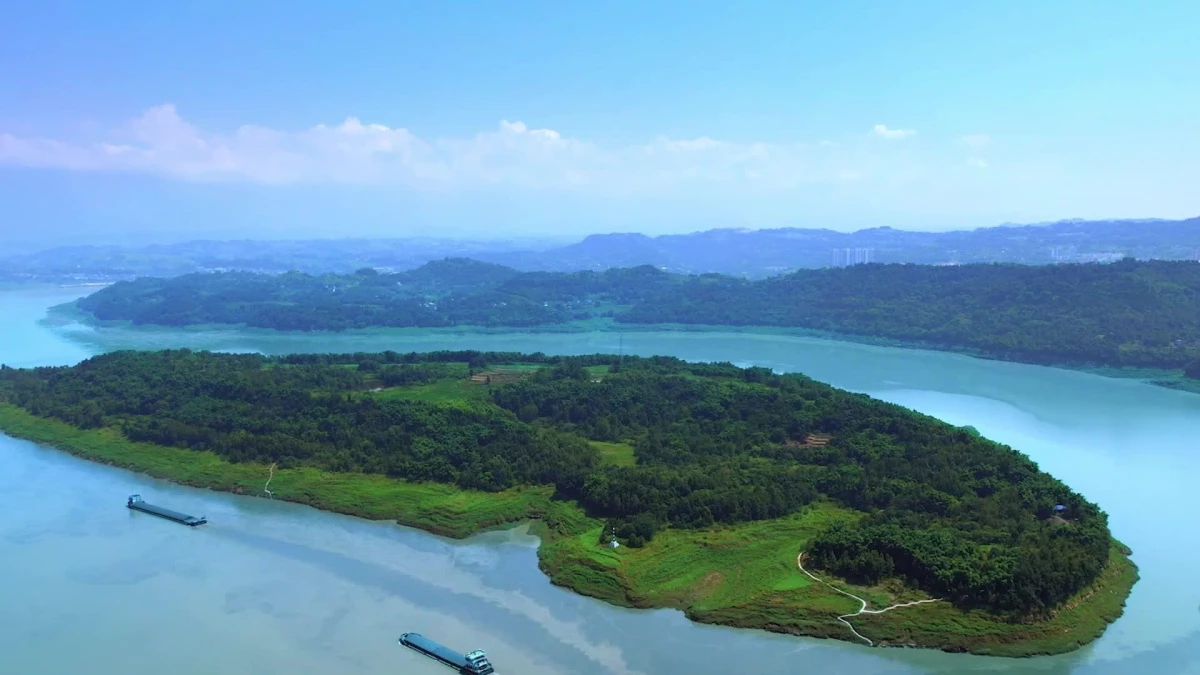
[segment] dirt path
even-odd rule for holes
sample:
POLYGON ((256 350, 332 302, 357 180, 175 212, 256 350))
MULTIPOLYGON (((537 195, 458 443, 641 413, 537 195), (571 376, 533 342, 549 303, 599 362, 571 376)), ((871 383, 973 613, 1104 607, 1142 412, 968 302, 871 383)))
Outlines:
POLYGON ((272 463, 269 468, 270 474, 268 479, 263 489, 263 494, 269 498, 273 498, 273 493, 269 489, 269 484, 273 479, 276 463, 272 463))
POLYGON ((882 614, 893 609, 941 601, 936 598, 900 603, 878 610, 868 610, 866 600, 857 596, 842 590, 823 580, 805 569, 802 564, 803 552, 797 555, 797 563, 799 570, 812 579, 824 585, 837 592, 860 602, 860 609, 856 612, 838 616, 837 620, 846 625, 854 635, 871 646, 875 646, 874 642, 857 631, 847 618, 866 614, 882 614))

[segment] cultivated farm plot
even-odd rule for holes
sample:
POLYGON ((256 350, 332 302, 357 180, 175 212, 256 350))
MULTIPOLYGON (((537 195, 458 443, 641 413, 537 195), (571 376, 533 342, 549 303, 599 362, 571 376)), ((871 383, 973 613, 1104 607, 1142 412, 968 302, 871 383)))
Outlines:
POLYGON ((516 382, 530 375, 543 367, 539 364, 512 364, 508 365, 493 366, 482 372, 471 376, 468 380, 475 384, 485 384, 489 382, 494 385, 516 382))
POLYGON ((432 382, 413 386, 398 386, 378 389, 374 391, 377 396, 390 399, 413 400, 447 405, 470 406, 489 397, 487 385, 497 386, 518 381, 544 367, 539 364, 519 364, 495 366, 474 375, 468 375, 467 364, 463 363, 461 377, 449 377, 432 382))

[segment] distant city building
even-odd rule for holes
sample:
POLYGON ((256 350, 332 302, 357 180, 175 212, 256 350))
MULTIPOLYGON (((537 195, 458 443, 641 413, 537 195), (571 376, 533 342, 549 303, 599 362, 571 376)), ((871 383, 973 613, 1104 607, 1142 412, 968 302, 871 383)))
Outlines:
POLYGON ((1087 263, 1091 262, 1106 263, 1118 261, 1128 255, 1123 252, 1079 252, 1074 244, 1069 246, 1058 246, 1050 248, 1050 257, 1056 263, 1087 263))
POLYGON ((867 264, 874 261, 874 248, 840 248, 832 250, 832 267, 841 267, 860 264, 867 264))

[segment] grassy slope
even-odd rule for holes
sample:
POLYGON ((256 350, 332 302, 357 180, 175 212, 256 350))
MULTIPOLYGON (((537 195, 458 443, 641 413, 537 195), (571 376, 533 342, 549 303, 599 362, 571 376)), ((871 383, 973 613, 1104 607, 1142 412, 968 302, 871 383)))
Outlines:
MULTIPOLYGON (((521 488, 493 494, 462 491, 446 485, 410 483, 373 475, 328 473, 312 469, 277 470, 270 486, 278 498, 361 517, 390 520, 446 536, 461 537, 491 527, 537 517, 544 544, 538 549, 542 568, 555 583, 618 605, 641 607, 677 607, 696 621, 821 637, 855 640, 834 617, 857 610, 857 603, 802 575, 796 567, 796 553, 829 522, 856 518, 854 513, 830 504, 819 504, 786 518, 700 531, 666 530, 643 549, 603 547, 603 523, 584 514, 576 504, 552 499, 550 488, 521 488)), ((1114 550, 1111 566, 1097 586, 1051 620, 1028 625, 1004 623, 981 613, 965 613, 940 603, 902 609, 883 615, 851 619, 861 633, 883 644, 912 644, 949 650, 1012 656, 1057 653, 1071 650, 1099 636, 1106 625, 1120 615, 1137 571, 1125 555, 1114 550)), ((269 472, 266 466, 251 464, 232 464, 212 454, 132 442, 111 429, 80 430, 58 421, 36 417, 15 406, 0 403, 0 429, 11 435, 51 445, 79 456, 193 486, 244 494, 259 494, 269 472)), ((873 608, 924 596, 910 589, 842 587, 870 600, 873 608)))
POLYGON ((1094 585, 1079 594, 1058 611, 1052 620, 1030 624, 1002 624, 991 620, 980 612, 964 612, 944 603, 936 603, 853 619, 857 629, 871 639, 895 645, 919 644, 954 651, 962 651, 999 656, 1023 656, 1031 654, 1049 654, 1072 650, 1099 637, 1110 623, 1122 613, 1129 590, 1138 578, 1137 567, 1127 558, 1127 550, 1115 542, 1110 551, 1109 565, 1094 585))

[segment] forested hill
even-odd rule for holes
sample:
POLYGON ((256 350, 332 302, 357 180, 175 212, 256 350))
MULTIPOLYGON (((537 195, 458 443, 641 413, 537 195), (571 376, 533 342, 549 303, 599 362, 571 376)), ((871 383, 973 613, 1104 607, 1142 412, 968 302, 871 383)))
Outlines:
POLYGON ((117 283, 80 300, 79 307, 100 319, 130 320, 135 323, 177 326, 201 324, 237 324, 282 330, 341 330, 374 326, 429 327, 464 325, 529 327, 589 318, 599 310, 599 301, 625 308, 645 301, 662 286, 684 280, 649 267, 578 273, 521 273, 506 267, 465 259, 444 259, 401 274, 382 274, 366 268, 354 274, 314 276, 297 272, 275 275, 235 272, 187 275, 168 279, 144 278, 117 283))
POLYGON ((1200 378, 1200 264, 1186 261, 1123 261, 1115 263, 1036 266, 993 264, 955 266, 871 265, 803 271, 758 282, 718 275, 685 276, 668 274, 650 267, 572 273, 518 272, 505 267, 461 259, 446 259, 406 273, 380 274, 368 269, 352 275, 313 276, 297 273, 274 276, 239 273, 196 274, 168 279, 147 278, 115 284, 79 301, 79 307, 99 319, 163 325, 234 324, 283 330, 339 330, 377 326, 437 327, 458 325, 536 327, 606 316, 625 324, 663 323, 793 327, 917 342, 936 348, 973 349, 995 357, 1031 362, 1181 368, 1200 378))
POLYGON ((562 357, 464 352, 450 353, 262 356, 180 352, 114 352, 72 366, 19 370, 0 366, 0 401, 82 428, 109 428, 131 439, 176 449, 172 452, 210 451, 231 461, 313 467, 330 472, 365 472, 494 492, 515 485, 549 485, 596 517, 607 518, 627 545, 638 547, 665 528, 688 529, 783 517, 819 500, 848 513, 807 545, 811 564, 860 582, 897 578, 958 604, 1006 615, 1044 616, 1096 579, 1107 561, 1111 542, 1105 514, 1021 454, 925 415, 803 378, 724 364, 689 364, 673 358, 562 357))

